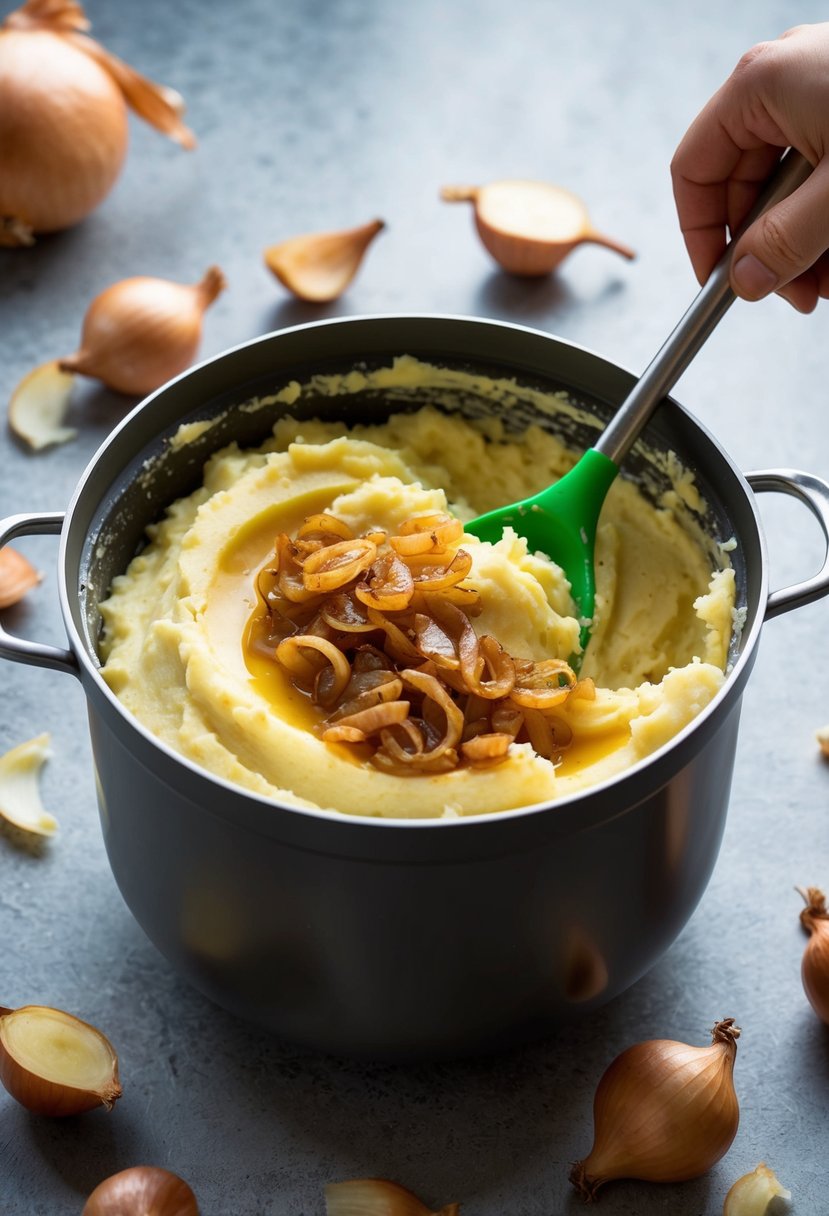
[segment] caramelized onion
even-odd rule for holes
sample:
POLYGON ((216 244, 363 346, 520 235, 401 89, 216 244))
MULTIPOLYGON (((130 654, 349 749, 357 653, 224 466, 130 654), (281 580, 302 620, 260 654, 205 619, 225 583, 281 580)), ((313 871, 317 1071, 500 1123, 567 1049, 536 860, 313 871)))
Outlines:
POLYGON ((355 594, 360 601, 368 606, 381 611, 401 611, 408 607, 414 591, 414 582, 410 568, 392 552, 384 555, 371 565, 368 581, 358 583, 355 594))
POLYGON ((321 609, 322 618, 333 628, 344 633, 374 632, 378 626, 368 620, 365 606, 351 592, 339 592, 325 603, 321 609))
POLYGON ((463 533, 463 528, 460 520, 444 512, 431 512, 411 516, 398 527, 398 536, 407 536, 424 532, 435 533, 440 539, 440 543, 446 544, 461 537, 463 533))
POLYGON ((461 582, 470 572, 472 565, 471 555, 465 550, 458 549, 448 564, 436 565, 430 554, 427 562, 421 562, 414 558, 408 560, 413 567, 414 585, 420 591, 430 593, 440 592, 461 582))
POLYGON ((302 564, 302 581, 308 591, 327 593, 341 588, 370 567, 376 558, 377 548, 372 541, 360 538, 344 540, 318 549, 309 554, 302 564))
POLYGON ((365 743, 368 739, 364 732, 352 726, 339 723, 327 727, 321 732, 321 737, 324 742, 333 743, 339 742, 346 743, 365 743))
POLYGON ((445 688, 435 676, 411 669, 404 669, 400 674, 404 684, 414 688, 426 698, 436 703, 443 711, 446 723, 444 737, 431 752, 423 753, 428 758, 433 758, 436 754, 456 745, 460 741, 463 730, 463 713, 449 695, 445 688))
POLYGON ((488 733, 479 735, 462 743, 461 750, 464 756, 471 761, 478 762, 503 758, 507 753, 512 740, 511 735, 500 733, 488 733))
POLYGON ((437 667, 458 669, 460 664, 455 643, 438 623, 429 616, 419 613, 414 616, 414 626, 417 648, 424 657, 433 661, 437 667))
POLYGON ((360 746, 374 767, 389 774, 439 776, 461 765, 497 765, 508 756, 511 743, 528 741, 537 753, 555 762, 572 739, 571 727, 552 712, 571 695, 592 699, 596 691, 591 679, 578 680, 568 664, 558 659, 536 661, 513 658, 491 634, 478 637, 470 619, 482 608, 478 589, 461 585, 473 566, 471 553, 454 547, 464 536, 461 522, 442 512, 427 512, 404 521, 393 536, 372 527, 360 538, 337 516, 325 511, 307 516, 293 540, 286 532, 276 536, 274 558, 256 575, 257 611, 248 633, 247 647, 280 663, 293 683, 326 715, 315 729, 326 743, 360 746))
POLYGON ((354 539, 354 534, 348 525, 337 517, 327 512, 322 512, 307 517, 297 532, 297 540, 308 540, 319 537, 333 537, 340 541, 346 541, 354 539))
POLYGON ((443 513, 412 517, 401 525, 399 534, 390 539, 391 546, 402 556, 413 556, 430 553, 443 553, 448 546, 462 537, 463 529, 460 521, 443 513))
POLYGON ((524 725, 524 714, 522 710, 508 699, 494 706, 491 715, 491 722, 492 730, 498 733, 506 733, 515 739, 524 725))
POLYGON ((326 639, 313 635, 292 635, 280 642, 276 649, 276 657, 283 666, 302 680, 312 680, 318 675, 319 669, 301 651, 308 650, 318 653, 321 657, 329 662, 333 670, 336 690, 335 699, 346 689, 351 673, 351 667, 345 654, 335 645, 326 639))
MULTIPOLYGON (((484 681, 478 674, 468 679, 469 687, 478 695, 485 698, 495 700, 508 696, 514 687, 516 675, 514 662, 497 640, 490 635, 483 635, 478 642, 478 655, 483 661, 483 670, 489 672, 490 678, 484 681)), ((477 674, 477 662, 475 670, 477 674)))
POLYGON ((399 699, 403 691, 403 681, 389 673, 369 673, 375 677, 372 684, 348 700, 344 701, 330 716, 329 721, 337 721, 379 704, 399 699))
POLYGON ((277 571, 277 588, 286 599, 294 603, 307 603, 315 598, 315 594, 305 586, 296 548, 287 534, 283 533, 276 538, 275 567, 277 571))
POLYGON ((550 709, 564 702, 577 682, 575 674, 568 664, 561 660, 551 659, 535 663, 526 663, 516 664, 515 686, 509 695, 519 705, 533 709, 544 710, 550 709))
POLYGON ((402 722, 408 717, 410 710, 410 703, 406 700, 394 700, 383 703, 377 704, 340 719, 338 725, 342 727, 350 727, 361 731, 367 736, 379 731, 384 728, 402 722))
POLYGON ((418 662, 422 657, 416 647, 403 631, 399 625, 383 616, 379 610, 368 608, 368 619, 385 633, 387 638, 387 647, 392 657, 397 661, 407 663, 418 662))

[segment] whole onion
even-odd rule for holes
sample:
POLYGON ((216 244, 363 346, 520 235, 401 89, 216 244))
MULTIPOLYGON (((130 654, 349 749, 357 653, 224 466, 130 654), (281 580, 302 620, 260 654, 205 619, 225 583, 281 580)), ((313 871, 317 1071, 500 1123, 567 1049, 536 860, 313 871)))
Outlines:
POLYGON ((183 103, 177 93, 148 81, 83 32, 89 27, 81 6, 69 0, 29 0, 8 16, 0 29, 0 245, 31 244, 32 234, 62 230, 80 221, 102 201, 114 185, 122 167, 128 143, 128 105, 183 146, 194 147, 194 138, 181 121, 183 103))

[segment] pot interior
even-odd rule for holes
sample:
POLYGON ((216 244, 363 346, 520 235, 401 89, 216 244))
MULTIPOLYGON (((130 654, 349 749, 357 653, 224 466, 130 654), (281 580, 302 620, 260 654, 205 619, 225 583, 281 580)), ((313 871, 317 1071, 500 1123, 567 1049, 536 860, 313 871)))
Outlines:
MULTIPOLYGON (((392 413, 416 410, 427 404, 474 419, 498 414, 507 433, 521 434, 531 422, 554 432, 578 453, 591 445, 633 381, 633 377, 596 356, 545 335, 493 323, 446 318, 417 319, 431 325, 432 340, 425 343, 415 323, 401 330, 399 318, 370 318, 308 326, 263 338, 202 365, 160 390, 129 415, 96 456, 76 496, 67 544, 67 581, 75 624, 96 663, 101 623, 97 605, 145 542, 145 529, 175 500, 201 484, 203 465, 210 455, 233 441, 243 448, 263 443, 279 417, 379 424, 392 413), (402 355, 433 365, 435 374, 429 383, 377 385, 376 380, 402 355), (350 385, 348 391, 331 392, 331 383, 350 385)), ((745 613, 745 630, 732 638, 730 661, 734 663, 758 610, 762 560, 758 529, 750 493, 722 448, 679 406, 669 399, 658 410, 625 463, 622 475, 635 480, 648 500, 655 504, 672 488, 677 458, 692 476, 703 501, 699 511, 681 505, 683 522, 703 537, 715 565, 723 564, 719 543, 737 538, 730 558, 736 573, 736 606, 745 613)))

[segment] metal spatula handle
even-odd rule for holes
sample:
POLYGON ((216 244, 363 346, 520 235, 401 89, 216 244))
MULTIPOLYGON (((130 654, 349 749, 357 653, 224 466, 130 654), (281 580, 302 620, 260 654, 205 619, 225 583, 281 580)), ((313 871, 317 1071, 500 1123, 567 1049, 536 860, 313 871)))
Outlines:
POLYGON ((751 211, 729 244, 704 286, 627 397, 595 445, 595 449, 619 465, 624 459, 653 410, 674 385, 735 299, 729 280, 734 248, 738 238, 761 214, 789 195, 808 178, 812 168, 808 161, 791 148, 783 157, 751 211))

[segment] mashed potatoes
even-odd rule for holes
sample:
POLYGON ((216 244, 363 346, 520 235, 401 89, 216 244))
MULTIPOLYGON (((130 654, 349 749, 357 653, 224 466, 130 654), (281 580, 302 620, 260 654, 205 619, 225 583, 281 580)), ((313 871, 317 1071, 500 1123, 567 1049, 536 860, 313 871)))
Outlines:
MULTIPOLYGON (((228 447, 209 459, 201 489, 172 505, 163 521, 150 529, 150 543, 112 587, 110 598, 102 604, 104 677, 127 708, 163 742, 216 774, 260 794, 294 805, 368 816, 432 817, 489 813, 562 797, 620 773, 667 742, 705 706, 722 685, 732 624, 735 579, 729 566, 711 572, 711 557, 670 509, 654 509, 631 483, 619 478, 608 497, 597 537, 597 614, 581 673, 596 682, 596 698, 570 697, 562 711, 574 738, 557 765, 536 754, 529 743, 513 744, 497 767, 407 777, 379 771, 339 744, 325 744, 313 733, 307 700, 282 679, 275 665, 246 653, 242 638, 256 602, 255 577, 271 556, 276 532, 294 533, 307 515, 326 509, 359 534, 371 528, 393 529, 412 514, 448 508, 463 519, 526 495, 556 479, 572 462, 572 456, 548 433, 533 427, 519 441, 502 436, 493 422, 479 426, 428 407, 369 428, 281 420, 272 439, 255 452, 228 447)), ((492 546, 467 536, 462 543, 474 563, 466 584, 479 590, 483 609, 473 623, 478 634, 490 633, 514 656, 530 659, 566 658, 578 649, 579 626, 563 573, 547 559, 528 552, 524 540, 510 532, 492 546)))

